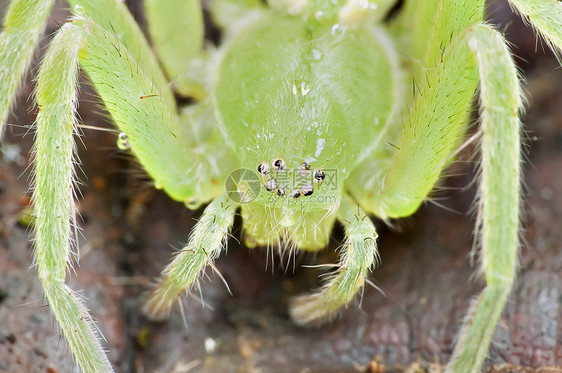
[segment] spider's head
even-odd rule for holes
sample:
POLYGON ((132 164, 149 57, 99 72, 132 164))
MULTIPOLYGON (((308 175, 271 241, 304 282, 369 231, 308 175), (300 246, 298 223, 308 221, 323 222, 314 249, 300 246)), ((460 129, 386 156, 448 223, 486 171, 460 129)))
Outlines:
POLYGON ((345 126, 340 125, 346 120, 341 113, 335 111, 333 103, 324 95, 319 94, 319 90, 315 84, 302 82, 298 85, 289 80, 277 90, 271 93, 266 102, 248 121, 246 136, 243 140, 243 150, 242 163, 243 167, 256 173, 260 190, 254 201, 263 206, 278 208, 290 215, 296 211, 332 211, 338 206, 343 192, 343 184, 349 173, 352 155, 349 151, 349 136, 345 126))
POLYGON ((257 177, 256 183, 259 187, 255 202, 267 207, 280 208, 290 214, 293 210, 308 211, 330 210, 339 204, 343 189, 343 182, 347 176, 347 171, 339 150, 340 145, 338 141, 315 133, 311 134, 307 128, 302 126, 291 133, 277 133, 272 136, 268 133, 256 134, 258 145, 253 147, 254 152, 248 153, 243 162, 244 166, 255 173, 257 177))

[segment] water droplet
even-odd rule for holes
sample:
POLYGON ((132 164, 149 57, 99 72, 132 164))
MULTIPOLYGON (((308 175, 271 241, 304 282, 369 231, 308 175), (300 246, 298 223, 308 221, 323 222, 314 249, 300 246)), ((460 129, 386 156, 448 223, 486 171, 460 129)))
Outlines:
POLYGON ((122 132, 120 133, 119 133, 117 141, 117 147, 122 150, 130 150, 131 147, 130 146, 129 140, 127 134, 123 132, 122 132))
POLYGON ((303 81, 302 83, 301 81, 301 94, 304 96, 309 93, 311 89, 309 84, 308 83, 303 81))
POLYGON ((214 353, 217 347, 217 342, 213 339, 208 337, 208 338, 205 339, 204 344, 205 350, 207 354, 211 354, 214 353))
POLYGON ((314 59, 317 60, 317 61, 322 59, 322 55, 321 51, 320 51, 316 49, 312 49, 312 54, 314 59))
POLYGON ((200 203, 199 202, 196 198, 192 197, 191 197, 186 200, 185 200, 184 204, 187 208, 191 209, 195 209, 199 207, 200 203))
POLYGON ((334 24, 331 29, 331 31, 332 35, 337 36, 337 35, 341 35, 344 33, 344 29, 341 25, 337 24, 334 24))
POLYGON ((315 157, 319 157, 319 156, 323 150, 326 143, 326 140, 322 138, 319 138, 317 141, 317 146, 316 150, 315 157))

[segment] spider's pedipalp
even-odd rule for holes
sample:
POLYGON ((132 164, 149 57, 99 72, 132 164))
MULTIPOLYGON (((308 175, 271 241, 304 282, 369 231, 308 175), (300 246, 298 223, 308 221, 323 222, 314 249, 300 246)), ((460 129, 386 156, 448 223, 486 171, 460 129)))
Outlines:
POLYGON ((299 296, 293 299, 290 306, 291 317, 299 325, 319 323, 333 318, 341 308, 353 300, 364 286, 367 275, 375 264, 378 256, 376 242, 378 236, 372 222, 349 196, 344 195, 339 209, 337 213, 338 219, 345 227, 346 233, 346 240, 342 247, 339 268, 332 273, 321 288, 316 293, 299 296), (361 216, 357 216, 358 210, 361 216))
POLYGON ((209 204, 194 229, 186 246, 176 255, 174 259, 164 270, 162 274, 162 279, 143 308, 143 312, 152 319, 163 319, 167 317, 173 305, 183 293, 191 287, 202 273, 207 265, 212 265, 213 261, 218 257, 223 248, 223 244, 226 239, 234 219, 234 212, 238 206, 225 196, 221 196, 209 204))

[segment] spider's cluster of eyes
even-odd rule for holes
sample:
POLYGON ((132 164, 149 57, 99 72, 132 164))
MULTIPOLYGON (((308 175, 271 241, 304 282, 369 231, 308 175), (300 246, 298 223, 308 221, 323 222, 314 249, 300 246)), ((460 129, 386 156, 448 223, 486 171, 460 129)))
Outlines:
POLYGON ((311 164, 304 160, 294 172, 290 172, 287 168, 284 160, 280 158, 272 160, 271 165, 267 162, 263 162, 258 166, 257 171, 261 175, 265 189, 269 192, 276 192, 279 197, 285 197, 287 194, 293 198, 296 199, 302 196, 308 196, 312 195, 315 189, 322 183, 326 176, 324 171, 319 169, 311 171, 311 164), (300 179, 300 181, 293 181, 293 186, 288 185, 289 174, 293 174, 294 179, 300 179), (275 172, 275 176, 271 175, 275 172))

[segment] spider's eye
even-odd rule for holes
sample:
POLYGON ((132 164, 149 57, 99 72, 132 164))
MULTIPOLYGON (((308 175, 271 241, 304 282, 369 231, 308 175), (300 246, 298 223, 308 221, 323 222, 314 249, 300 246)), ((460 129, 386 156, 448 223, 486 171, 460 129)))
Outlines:
POLYGON ((285 196, 285 193, 284 189, 279 188, 278 190, 277 188, 277 195, 281 197, 285 196))
POLYGON ((300 197, 301 196, 301 192, 298 190, 296 190, 292 192, 293 199, 294 197, 295 199, 300 197))
POLYGON ((266 190, 269 191, 273 191, 277 186, 275 180, 272 178, 270 178, 264 185, 266 190))
POLYGON ((308 171, 309 170, 310 170, 311 165, 309 164, 311 163, 304 161, 306 162, 301 163, 302 170, 303 169, 308 171))
POLYGON ((279 159, 274 160, 272 164, 274 169, 277 170, 281 170, 285 169, 285 163, 283 159, 277 158, 279 159))
POLYGON ((321 181, 325 179, 325 173, 321 170, 316 170, 313 175, 314 179, 318 181, 321 181))
POLYGON ((267 163, 263 162, 263 163, 259 165, 257 169, 259 174, 263 175, 266 175, 268 171, 269 167, 269 165, 267 163))
POLYGON ((313 186, 310 184, 306 184, 304 185, 303 185, 302 189, 301 189, 304 196, 309 196, 313 194, 313 186))

